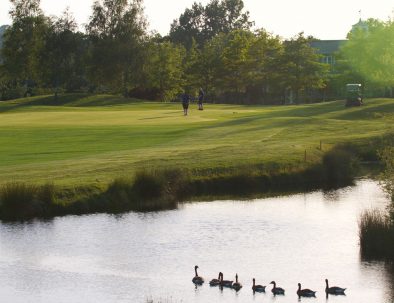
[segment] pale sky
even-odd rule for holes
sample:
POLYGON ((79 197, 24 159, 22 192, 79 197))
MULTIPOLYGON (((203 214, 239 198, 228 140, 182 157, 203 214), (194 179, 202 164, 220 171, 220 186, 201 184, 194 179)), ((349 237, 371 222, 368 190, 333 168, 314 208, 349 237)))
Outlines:
MULTIPOLYGON (((263 28, 272 33, 287 39, 302 31, 307 35, 312 35, 320 39, 344 39, 353 24, 357 23, 361 15, 362 19, 375 18, 384 21, 394 17, 394 0, 332 0, 328 1, 316 0, 244 0, 245 6, 251 15, 251 20, 256 21, 256 27, 263 28)), ((155 30, 163 35, 168 33, 173 20, 179 17, 186 7, 190 7, 195 0, 144 0, 145 11, 151 30, 155 30)), ((68 6, 80 25, 86 23, 91 13, 92 0, 41 0, 41 7, 46 14, 60 16, 64 9, 68 6)), ((0 25, 11 23, 8 13, 12 4, 7 0, 0 0, 0 25)), ((196 1, 206 4, 208 0, 196 1)))

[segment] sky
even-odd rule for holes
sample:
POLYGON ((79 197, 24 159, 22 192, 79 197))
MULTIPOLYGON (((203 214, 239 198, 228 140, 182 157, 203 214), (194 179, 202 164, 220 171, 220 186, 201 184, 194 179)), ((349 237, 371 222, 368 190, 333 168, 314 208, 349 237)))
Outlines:
MULTIPOLYGON (((263 28, 272 33, 286 39, 290 38, 302 32, 320 39, 345 39, 353 24, 357 23, 360 17, 363 19, 374 18, 384 21, 394 17, 394 0, 332 0, 328 1, 316 0, 244 0, 245 8, 250 12, 251 20, 256 22, 256 28, 263 28)), ((190 7, 195 0, 144 0, 145 12, 150 25, 150 30, 154 30, 165 36, 169 31, 172 21, 180 16, 186 8, 190 7)), ((92 0, 41 0, 41 7, 47 15, 59 16, 68 6, 80 25, 86 23, 91 13, 92 0)), ((8 14, 12 4, 7 0, 0 0, 0 25, 12 23, 8 14)), ((210 0, 200 0, 205 5, 210 0)))

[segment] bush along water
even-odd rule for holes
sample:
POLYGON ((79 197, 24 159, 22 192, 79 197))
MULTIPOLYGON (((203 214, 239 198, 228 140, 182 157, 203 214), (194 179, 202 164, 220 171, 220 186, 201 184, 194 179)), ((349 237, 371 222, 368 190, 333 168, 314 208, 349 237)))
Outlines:
POLYGON ((250 197, 258 194, 290 192, 295 191, 306 191, 314 189, 348 185, 352 183, 356 172, 356 161, 353 153, 347 148, 342 147, 329 152, 323 157, 322 162, 307 166, 288 168, 275 167, 270 169, 258 168, 234 168, 223 171, 219 174, 209 175, 204 177, 193 175, 187 171, 178 169, 156 170, 140 170, 132 177, 117 178, 108 185, 106 190, 93 187, 85 187, 70 189, 56 188, 52 183, 40 186, 21 183, 10 183, 3 186, 0 190, 0 220, 27 220, 38 217, 43 218, 72 214, 105 213, 120 213, 130 211, 156 211, 176 208, 179 202, 198 197, 250 197))
POLYGON ((359 226, 360 248, 362 256, 367 259, 387 259, 394 260, 394 226, 391 218, 386 212, 377 210, 368 210, 363 213, 359 221, 359 226))
POLYGON ((371 259, 387 259, 393 261, 394 259, 394 147, 387 146, 380 153, 380 157, 385 165, 385 169, 381 176, 381 182, 384 189, 391 199, 391 202, 387 208, 387 211, 372 210, 364 212, 360 218, 359 225, 360 249, 363 257, 371 259))
POLYGON ((358 170, 359 166, 359 161, 357 156, 357 152, 354 146, 350 145, 338 145, 329 151, 323 156, 322 160, 324 184, 328 187, 333 187, 333 188, 346 185, 351 185, 358 170))
POLYGON ((184 198, 186 185, 190 183, 189 178, 186 172, 179 170, 169 170, 157 171, 153 170, 149 171, 144 170, 136 173, 133 181, 123 178, 116 179, 110 184, 105 194, 110 209, 114 212, 121 212, 129 210, 144 211, 172 209, 177 207, 177 202, 184 198))
POLYGON ((55 205, 55 189, 54 184, 50 183, 41 186, 31 185, 15 182, 13 183, 8 183, 3 186, 0 191, 0 218, 7 220, 26 220, 37 217, 43 217, 50 216, 53 212, 53 208, 55 205))

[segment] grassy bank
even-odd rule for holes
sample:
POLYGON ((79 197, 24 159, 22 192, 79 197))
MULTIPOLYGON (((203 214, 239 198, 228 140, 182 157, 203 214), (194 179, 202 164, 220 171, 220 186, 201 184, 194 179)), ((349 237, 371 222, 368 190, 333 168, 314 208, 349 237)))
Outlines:
POLYGON ((199 197, 248 197, 264 193, 278 193, 292 191, 304 191, 318 188, 350 185, 353 181, 357 168, 355 156, 341 146, 327 152, 320 164, 298 170, 280 170, 268 172, 264 170, 239 168, 235 171, 229 171, 212 177, 196 178, 188 170, 171 169, 161 170, 139 171, 131 178, 118 178, 107 185, 105 191, 98 188, 81 187, 71 191, 65 191, 51 183, 40 185, 33 185, 29 183, 17 182, 7 183, 0 188, 0 219, 7 221, 26 220, 37 218, 48 218, 70 214, 105 213, 119 213, 129 211, 152 211, 172 209, 176 208, 179 202, 195 199, 199 197))
MULTIPOLYGON (((141 102, 114 96, 93 96, 78 94, 61 96, 55 104, 52 97, 38 97, 0 103, 0 185, 17 184, 39 187, 54 183, 56 201, 52 204, 82 212, 93 209, 90 205, 103 209, 104 202, 86 202, 92 197, 97 201, 104 201, 113 188, 121 188, 127 184, 132 187, 137 172, 168 171, 169 167, 187 175, 183 191, 199 195, 210 193, 220 195, 267 190, 275 188, 300 188, 321 186, 325 180, 331 179, 342 183, 348 180, 339 180, 343 170, 348 168, 345 161, 336 161, 347 156, 343 154, 330 159, 329 152, 333 147, 351 142, 352 146, 344 149, 362 160, 376 160, 376 149, 382 141, 384 134, 392 130, 394 99, 367 100, 365 106, 357 108, 345 108, 342 101, 300 106, 257 106, 207 105, 204 111, 197 111, 193 105, 189 116, 184 117, 179 104, 141 102), (338 167, 338 170, 325 171, 324 167, 338 167)), ((132 196, 129 190, 123 189, 132 196)))

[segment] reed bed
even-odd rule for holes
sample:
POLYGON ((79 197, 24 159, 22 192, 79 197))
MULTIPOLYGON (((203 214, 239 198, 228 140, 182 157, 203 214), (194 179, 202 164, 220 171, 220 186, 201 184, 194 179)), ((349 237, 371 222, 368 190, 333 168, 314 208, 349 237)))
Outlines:
POLYGON ((360 250, 363 257, 369 259, 387 259, 394 260, 394 225, 388 214, 383 211, 374 209, 376 210, 368 210, 363 213, 360 218, 359 223, 360 250))

